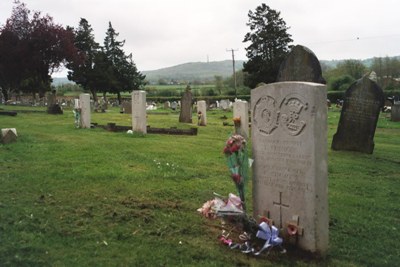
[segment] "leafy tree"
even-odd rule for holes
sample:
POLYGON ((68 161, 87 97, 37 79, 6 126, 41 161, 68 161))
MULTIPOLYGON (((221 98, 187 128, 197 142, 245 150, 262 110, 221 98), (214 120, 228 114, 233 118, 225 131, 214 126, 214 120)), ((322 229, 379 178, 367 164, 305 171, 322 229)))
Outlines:
POLYGON ((215 82, 215 88, 218 92, 220 96, 222 93, 222 91, 224 87, 223 80, 222 76, 218 75, 216 75, 214 76, 215 82))
POLYGON ((349 59, 351 60, 346 60, 342 62, 337 65, 338 72, 342 75, 349 75, 355 79, 359 79, 365 75, 367 70, 365 65, 359 60, 349 59))
POLYGON ((271 83, 276 81, 277 76, 281 62, 284 60, 288 53, 290 48, 289 44, 293 41, 290 34, 287 33, 288 28, 285 22, 280 16, 280 12, 275 11, 265 4, 264 3, 256 8, 255 12, 250 10, 248 14, 249 20, 246 25, 250 27, 250 32, 246 34, 243 42, 251 42, 251 44, 246 48, 248 61, 242 65, 244 66, 243 71, 249 73, 244 83, 253 89, 257 84, 262 82, 267 83, 271 83))
POLYGON ((104 41, 104 52, 106 56, 107 61, 110 65, 108 73, 108 92, 117 94, 119 103, 121 103, 121 97, 120 93, 133 90, 138 89, 145 84, 145 75, 142 75, 137 69, 135 64, 132 59, 132 54, 126 55, 125 54, 122 48, 124 45, 125 41, 118 41, 117 38, 119 34, 113 29, 111 22, 109 22, 109 26, 104 41))
POLYGON ((34 94, 39 93, 40 98, 44 96, 45 92, 50 90, 51 74, 58 69, 69 60, 75 57, 77 51, 73 43, 73 33, 59 25, 54 23, 53 18, 48 15, 42 16, 40 12, 34 11, 32 17, 30 11, 25 4, 15 0, 16 6, 13 8, 11 17, 7 19, 6 23, 0 30, 0 85, 4 94, 7 99, 11 91, 22 91, 34 94))
POLYGON ((79 57, 75 61, 71 61, 67 64, 67 68, 71 70, 68 73, 68 79, 71 80, 80 85, 86 90, 91 92, 93 96, 94 101, 97 101, 97 91, 94 85, 95 81, 99 75, 94 74, 95 68, 95 60, 98 55, 100 47, 98 43, 95 40, 92 27, 85 18, 81 18, 78 28, 74 32, 74 43, 78 50, 79 57))
POLYGON ((356 79, 350 75, 346 74, 348 75, 343 75, 333 79, 330 86, 332 90, 339 91, 343 91, 347 90, 350 86, 356 79))

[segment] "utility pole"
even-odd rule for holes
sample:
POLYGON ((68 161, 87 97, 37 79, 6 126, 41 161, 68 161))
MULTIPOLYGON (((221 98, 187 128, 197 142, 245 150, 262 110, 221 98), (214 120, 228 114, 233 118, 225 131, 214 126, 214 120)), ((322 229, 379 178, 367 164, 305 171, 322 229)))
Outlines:
POLYGON ((234 82, 235 98, 237 98, 237 93, 236 78, 235 64, 234 51, 238 51, 238 49, 229 49, 225 50, 228 52, 231 51, 232 55, 233 70, 234 82))

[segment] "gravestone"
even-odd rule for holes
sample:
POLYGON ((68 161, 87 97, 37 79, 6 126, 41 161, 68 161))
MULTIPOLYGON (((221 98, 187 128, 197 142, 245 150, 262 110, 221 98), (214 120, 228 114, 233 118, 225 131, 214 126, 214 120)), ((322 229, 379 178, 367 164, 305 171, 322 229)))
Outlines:
POLYGON ((391 108, 391 121, 395 121, 396 122, 400 121, 400 103, 393 104, 391 108))
POLYGON ((3 128, 5 129, 1 129, 1 134, 0 138, 1 143, 6 144, 11 143, 17 141, 17 133, 16 128, 3 128))
POLYGON ((129 101, 123 101, 122 104, 122 109, 123 113, 128 114, 132 114, 132 103, 129 101))
POLYGON ((248 102, 246 101, 238 100, 233 103, 233 114, 235 126, 235 132, 238 134, 242 135, 245 139, 249 139, 249 111, 248 102), (235 119, 240 119, 240 123, 236 122, 235 119), (235 125, 238 124, 240 125, 235 125))
POLYGON ((47 102, 47 113, 50 114, 63 114, 63 111, 60 105, 57 103, 56 92, 54 89, 49 95, 48 93, 47 102))
POLYGON ((198 125, 202 126, 206 126, 207 124, 207 116, 206 112, 207 110, 207 106, 206 101, 202 100, 197 102, 197 110, 199 118, 198 125))
POLYGON ((147 129, 146 108, 146 92, 144 91, 133 91, 132 94, 132 131, 137 132, 145 134, 147 133, 147 129))
POLYGON ((166 101, 165 103, 164 101, 164 109, 168 109, 172 106, 171 105, 170 101, 166 101))
POLYGON ((287 81, 301 81, 319 83, 326 84, 325 80, 322 76, 322 72, 320 64, 318 59, 314 53, 311 50, 304 46, 296 45, 290 52, 287 57, 283 62, 280 67, 277 80, 278 82, 287 81))
POLYGON ((174 100, 171 104, 171 109, 175 111, 177 109, 178 103, 175 101, 174 100))
POLYGON ((265 215, 272 219, 275 226, 283 230, 282 233, 288 233, 289 226, 294 225, 298 230, 295 236, 282 235, 286 243, 298 240, 296 244, 299 248, 324 256, 328 248, 328 232, 329 224, 328 205, 327 154, 327 129, 326 86, 321 84, 302 82, 281 82, 265 85, 251 90, 252 129, 251 130, 253 159, 253 209, 255 219, 260 215, 265 215))
POLYGON ((352 84, 349 89, 345 92, 344 101, 342 109, 336 134, 333 136, 332 147, 333 150, 337 150, 356 151, 364 153, 372 154, 374 149, 374 136, 380 111, 382 109, 384 102, 384 95, 382 89, 374 82, 365 76, 352 84))
POLYGON ((184 93, 181 100, 181 107, 179 119, 179 122, 188 123, 192 123, 192 101, 193 103, 192 93, 190 89, 190 87, 188 87, 184 93))
POLYGON ((91 128, 91 109, 90 94, 80 94, 79 99, 79 104, 81 113, 80 114, 80 128, 91 128))
POLYGON ((222 110, 228 110, 230 106, 230 100, 228 99, 222 99, 220 102, 219 106, 220 106, 222 110))

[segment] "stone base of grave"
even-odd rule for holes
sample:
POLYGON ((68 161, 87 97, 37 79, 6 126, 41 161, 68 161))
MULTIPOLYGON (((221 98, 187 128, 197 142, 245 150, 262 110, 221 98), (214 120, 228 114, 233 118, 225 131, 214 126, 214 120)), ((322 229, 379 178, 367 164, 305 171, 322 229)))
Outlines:
POLYGON ((6 129, 1 129, 1 142, 4 144, 6 144, 17 141, 17 132, 15 128, 4 128, 6 129))
POLYGON ((47 110, 47 113, 50 114, 63 114, 63 111, 60 105, 59 104, 55 104, 50 106, 49 106, 47 110))

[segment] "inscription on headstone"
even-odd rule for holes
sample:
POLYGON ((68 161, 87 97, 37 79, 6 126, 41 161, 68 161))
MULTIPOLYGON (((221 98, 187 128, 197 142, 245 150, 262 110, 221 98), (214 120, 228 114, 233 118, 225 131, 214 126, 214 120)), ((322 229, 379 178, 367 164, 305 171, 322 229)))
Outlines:
MULTIPOLYGON (((274 222, 275 226, 283 228, 285 233, 290 221, 294 218, 298 218, 297 222, 303 230, 301 235, 297 236, 298 241, 297 245, 302 249, 324 255, 328 248, 328 228, 327 161, 327 125, 326 86, 321 84, 301 82, 282 82, 261 86, 251 91, 252 127, 253 175, 253 202, 254 218, 266 213, 274 222)), ((287 235, 283 238, 289 239, 287 235)))
POLYGON ((374 140, 373 140, 381 108, 382 109, 384 102, 384 95, 382 89, 374 82, 367 77, 363 77, 351 85, 345 94, 344 101, 338 126, 336 134, 333 136, 332 149, 337 150, 357 151, 364 153, 372 154, 374 149, 374 140))

